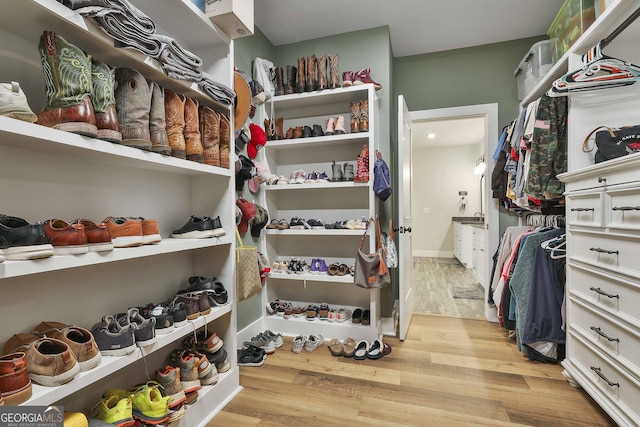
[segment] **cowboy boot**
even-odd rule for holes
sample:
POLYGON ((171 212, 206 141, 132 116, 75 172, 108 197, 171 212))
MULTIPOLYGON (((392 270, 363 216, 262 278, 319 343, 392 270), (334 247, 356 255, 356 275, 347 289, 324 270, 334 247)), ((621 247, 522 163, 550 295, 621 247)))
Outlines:
POLYGON ((280 140, 284 139, 283 126, 283 119, 284 118, 280 117, 276 118, 275 125, 275 138, 276 140, 280 140))
POLYGON ((91 98, 93 90, 91 72, 91 58, 83 53, 80 49, 58 36, 52 31, 44 31, 39 41, 39 47, 45 79, 47 101, 45 106, 38 116, 37 123, 49 127, 93 137, 97 137, 97 130, 91 98))
POLYGON ((296 67, 291 65, 287 65, 286 67, 287 77, 287 82, 284 89, 284 94, 293 94, 295 90, 296 84, 296 75, 297 71, 296 67))
POLYGON ((299 58, 298 57, 297 80, 295 87, 295 93, 302 93, 305 91, 306 69, 306 59, 303 57, 299 58))
POLYGON ((307 75, 305 88, 306 92, 311 92, 315 90, 317 86, 316 75, 316 59, 315 55, 311 55, 307 61, 307 75))
POLYGON ((360 122, 359 124, 360 110, 360 105, 359 101, 358 103, 351 102, 350 105, 350 131, 351 133, 355 133, 359 132, 360 122))
POLYGON ((359 116, 359 131, 362 132, 368 132, 369 130, 368 104, 368 100, 363 101, 359 102, 360 106, 359 111, 360 115, 359 116))
MULTIPOLYGON (((267 141, 274 140, 275 138, 275 128, 271 128, 271 120, 269 119, 265 119, 264 122, 264 128, 267 140, 267 141)), ((275 127, 275 122, 274 125, 275 127)))
POLYGON ((200 163, 204 163, 203 150, 199 128, 198 111, 199 104, 197 100, 187 97, 185 103, 184 109, 185 125, 183 132, 185 140, 185 149, 186 159, 200 163))
POLYGON ((220 167, 220 150, 219 146, 220 142, 220 115, 209 107, 205 106, 200 106, 199 111, 199 120, 200 132, 203 149, 204 163, 208 165, 216 166, 220 167))
POLYGON ((149 82, 149 86, 151 91, 151 104, 149 118, 150 137, 152 146, 152 151, 160 154, 167 155, 171 155, 171 149, 169 145, 166 127, 165 109, 164 105, 165 101, 164 89, 154 82, 149 82))
POLYGON ((91 68, 93 92, 92 105, 94 111, 97 129, 97 137, 101 139, 117 143, 121 143, 122 139, 122 135, 119 130, 119 124, 115 105, 116 105, 114 92, 115 82, 115 71, 105 64, 92 58, 91 68))
POLYGON ((277 67, 275 68, 276 80, 276 90, 275 95, 278 96, 284 95, 283 71, 282 67, 277 67))
POLYGON ((317 90, 323 90, 328 88, 327 73, 327 57, 328 56, 324 55, 318 58, 317 65, 317 90))
POLYGON ((117 68, 115 73, 116 77, 116 86, 115 91, 116 107, 120 129, 122 136, 122 144, 128 146, 138 148, 145 150, 150 150, 151 146, 149 122, 149 115, 151 103, 151 91, 144 76, 135 70, 128 68, 117 68))
POLYGON ((339 54, 329 55, 329 88, 331 89, 340 88, 339 63, 339 54))
POLYGON ((166 128, 169 144, 171 151, 171 156, 182 159, 186 159, 185 146, 185 141, 183 133, 185 124, 184 117, 184 111, 185 97, 165 88, 165 100, 164 104, 166 123, 166 128))
POLYGON ((227 169, 229 168, 230 154, 230 149, 231 131, 229 119, 223 114, 220 114, 220 166, 227 169))

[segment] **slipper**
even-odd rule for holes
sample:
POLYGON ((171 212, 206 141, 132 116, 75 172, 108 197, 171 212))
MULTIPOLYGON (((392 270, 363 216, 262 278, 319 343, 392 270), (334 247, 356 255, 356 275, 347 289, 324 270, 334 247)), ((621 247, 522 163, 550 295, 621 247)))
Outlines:
POLYGON ((337 357, 343 355, 343 345, 340 341, 340 340, 333 338, 329 343, 329 349, 332 355, 337 357))
POLYGON ((355 353, 356 346, 356 342, 353 338, 348 338, 344 340, 343 345, 343 351, 342 353, 344 357, 353 357, 355 353))
POLYGON ((382 352, 383 346, 382 342, 378 339, 376 339, 371 345, 366 354, 366 357, 370 359, 377 359, 382 358, 384 354, 382 352))
POLYGON ((367 358, 367 354, 369 350, 369 343, 366 341, 363 340, 359 341, 355 349, 354 355, 354 359, 357 360, 363 360, 367 358))
POLYGON ((385 356, 390 353, 391 353, 392 349, 387 343, 385 343, 383 344, 382 355, 385 356))
POLYGON ((266 229, 277 229, 278 227, 278 220, 276 219, 272 219, 268 225, 267 224, 266 229))
POLYGON ((282 219, 278 221, 278 229, 281 230, 289 229, 289 224, 287 220, 286 219, 282 219))
POLYGON ((352 315, 352 323, 356 324, 360 324, 362 319, 363 310, 360 308, 356 308, 358 309, 355 309, 352 315))

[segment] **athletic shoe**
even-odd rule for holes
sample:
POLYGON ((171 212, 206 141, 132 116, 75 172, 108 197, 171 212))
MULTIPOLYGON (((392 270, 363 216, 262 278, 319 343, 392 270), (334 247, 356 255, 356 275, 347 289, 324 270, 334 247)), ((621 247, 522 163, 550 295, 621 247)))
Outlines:
POLYGON ((256 336, 252 337, 251 340, 243 343, 244 348, 248 348, 251 346, 257 347, 263 350, 267 354, 271 354, 275 352, 276 347, 273 341, 266 337, 261 333, 256 336))
POLYGON ((134 425, 134 421, 132 409, 132 395, 121 398, 115 395, 111 395, 111 396, 100 399, 92 409, 89 416, 94 419, 102 421, 106 423, 121 427, 129 427, 134 425))
POLYGON ((51 257, 54 255, 54 249, 44 231, 44 223, 29 224, 26 220, 20 218, 4 215, 0 215, 0 249, 3 253, 6 260, 27 260, 51 257))
POLYGON ((137 308, 131 308, 125 313, 116 314, 116 319, 122 327, 132 327, 137 345, 142 346, 146 346, 154 344, 157 340, 155 332, 155 325, 156 319, 153 317, 146 319, 140 314, 137 308), (135 327, 130 325, 135 324, 135 327))
POLYGON ((140 386, 133 391, 132 406, 132 411, 134 418, 144 423, 154 425, 163 423, 168 420, 169 404, 170 397, 163 397, 159 388, 159 384, 153 381, 150 381, 140 386))
POLYGON ((237 349, 237 362, 238 366, 262 366, 264 363, 264 357, 259 354, 252 351, 252 350, 248 348, 246 349, 237 349))
POLYGON ((201 389, 201 384, 199 379, 198 370, 199 358, 192 353, 185 350, 180 353, 177 362, 177 367, 180 368, 180 374, 182 386, 186 394, 201 389))
POLYGON ((123 356, 131 353, 136 350, 134 331, 130 326, 123 327, 117 322, 113 316, 109 315, 103 317, 102 321, 96 324, 91 328, 91 332, 95 340, 102 355, 107 356, 123 356))
POLYGON ((281 333, 275 333, 270 330, 265 330, 262 334, 268 339, 274 342, 275 348, 279 348, 283 346, 283 342, 282 335, 281 333))
POLYGON ((183 226, 172 233, 171 237, 176 238, 208 238, 213 237, 217 234, 214 230, 214 222, 210 217, 206 216, 201 217, 192 215, 183 226))
POLYGON ((324 339, 322 335, 318 334, 311 334, 313 335, 309 335, 309 336, 304 344, 304 347, 305 351, 310 352, 314 351, 317 348, 323 345, 324 341, 324 339))
POLYGON ((45 337, 37 340, 32 343, 26 352, 27 370, 29 377, 32 381, 44 386, 58 386, 71 381, 80 371, 80 367, 75 356, 69 347, 65 342, 52 338, 45 337))
POLYGON ((170 397, 169 406, 170 409, 178 406, 185 402, 186 398, 180 379, 180 369, 169 365, 166 365, 165 367, 156 371, 155 379, 161 386, 161 392, 163 396, 170 397))
POLYGON ((305 346, 306 340, 307 342, 307 337, 303 335, 299 335, 294 338, 292 345, 292 352, 297 353, 301 353, 301 352, 305 346))
POLYGON ((229 360, 228 362, 227 353, 223 347, 215 353, 204 353, 208 359, 210 363, 211 363, 215 366, 218 373, 223 373, 229 371, 231 366, 229 360))

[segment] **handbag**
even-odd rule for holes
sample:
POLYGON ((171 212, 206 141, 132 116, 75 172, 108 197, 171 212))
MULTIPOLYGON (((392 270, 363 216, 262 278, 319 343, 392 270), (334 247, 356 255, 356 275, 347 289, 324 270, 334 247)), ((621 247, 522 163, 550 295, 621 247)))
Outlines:
POLYGON ((365 231, 362 237, 360 245, 356 255, 354 274, 354 283, 360 287, 369 289, 385 287, 390 284, 391 280, 390 274, 385 261, 379 235, 380 232, 379 227, 374 226, 376 229, 376 251, 373 253, 367 253, 363 252, 362 248, 369 229, 370 224, 374 220, 371 217, 366 224, 365 231))
POLYGON ((613 128, 601 126, 590 132, 584 140, 582 148, 583 152, 590 152, 597 148, 595 155, 595 163, 598 163, 627 155, 640 152, 640 125, 632 126, 618 128, 613 128), (589 148, 588 141, 595 132, 595 145, 589 148))
MULTIPOLYGON (((381 231, 379 234, 379 238, 381 246, 384 252, 385 261, 388 268, 396 268, 398 265, 398 257, 397 252, 393 238, 393 233, 392 218, 389 221, 389 234, 381 231)), ((378 219, 378 227, 381 228, 378 219)))
POLYGON ((389 168, 382 156, 380 152, 376 149, 376 161, 374 165, 374 177, 373 188, 374 192, 382 201, 386 201, 391 195, 392 191, 389 168))
POLYGON ((244 246, 239 233, 236 227, 236 236, 238 240, 238 246, 236 249, 236 297, 237 301, 242 301, 260 292, 262 288, 262 285, 259 268, 259 255, 255 246, 244 246))

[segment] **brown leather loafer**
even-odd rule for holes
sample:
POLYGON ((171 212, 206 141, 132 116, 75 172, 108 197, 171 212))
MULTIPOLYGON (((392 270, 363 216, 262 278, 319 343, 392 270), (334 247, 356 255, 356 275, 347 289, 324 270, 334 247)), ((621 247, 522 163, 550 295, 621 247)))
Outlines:
POLYGON ((32 385, 26 369, 26 354, 23 352, 14 352, 0 357, 0 395, 6 406, 16 406, 28 400, 32 394, 32 385))

